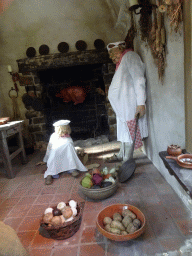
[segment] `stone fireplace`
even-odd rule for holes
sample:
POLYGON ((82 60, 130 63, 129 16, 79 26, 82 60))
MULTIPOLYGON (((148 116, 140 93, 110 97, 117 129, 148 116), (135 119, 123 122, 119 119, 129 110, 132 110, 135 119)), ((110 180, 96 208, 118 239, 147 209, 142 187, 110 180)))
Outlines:
POLYGON ((116 67, 111 62, 105 49, 103 50, 90 50, 65 53, 61 53, 39 56, 32 58, 28 58, 17 60, 20 77, 20 85, 25 86, 26 92, 23 96, 23 101, 26 108, 26 117, 29 121, 29 130, 33 136, 35 141, 48 141, 50 135, 53 131, 52 123, 62 118, 71 120, 72 136, 73 140, 80 139, 85 139, 102 135, 107 135, 111 141, 116 138, 116 122, 115 115, 108 101, 107 96, 108 89, 116 67), (66 92, 73 89, 77 91, 83 91, 83 97, 80 102, 75 102, 74 100, 66 99, 66 92))

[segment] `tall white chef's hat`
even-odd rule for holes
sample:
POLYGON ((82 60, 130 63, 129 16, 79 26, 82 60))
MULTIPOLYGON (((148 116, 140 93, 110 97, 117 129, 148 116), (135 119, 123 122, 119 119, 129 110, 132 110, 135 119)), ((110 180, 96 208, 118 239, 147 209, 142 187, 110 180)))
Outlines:
POLYGON ((70 122, 70 120, 60 120, 58 121, 54 123, 53 122, 53 126, 64 126, 69 124, 70 122))

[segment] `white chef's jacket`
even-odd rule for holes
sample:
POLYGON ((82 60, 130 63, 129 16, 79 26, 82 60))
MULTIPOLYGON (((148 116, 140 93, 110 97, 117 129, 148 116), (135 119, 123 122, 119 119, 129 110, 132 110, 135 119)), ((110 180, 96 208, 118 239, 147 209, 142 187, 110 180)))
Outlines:
MULTIPOLYGON (((134 119, 136 111, 136 107, 139 105, 145 105, 146 98, 145 85, 145 79, 144 75, 145 71, 145 65, 141 60, 138 54, 132 51, 127 51, 129 52, 125 53, 118 68, 115 73, 108 91, 108 98, 113 109, 116 114, 117 124, 117 141, 123 142, 127 142, 132 143, 132 139, 126 122, 134 119)), ((147 137, 148 135, 148 130, 147 125, 146 114, 141 118, 139 120, 139 126, 142 138, 147 137)))
POLYGON ((73 140, 69 137, 60 137, 55 133, 53 133, 50 138, 47 149, 46 154, 43 160, 45 162, 47 162, 47 169, 44 175, 44 179, 45 178, 49 175, 55 175, 62 172, 73 170, 75 169, 83 172, 87 170, 78 157, 76 151, 74 147, 73 140))

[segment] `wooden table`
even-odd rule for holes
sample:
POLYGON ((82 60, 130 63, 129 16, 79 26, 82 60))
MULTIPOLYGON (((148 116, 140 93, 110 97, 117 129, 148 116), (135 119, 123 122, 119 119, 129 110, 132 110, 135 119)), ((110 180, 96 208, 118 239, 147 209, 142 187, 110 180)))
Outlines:
POLYGON ((26 155, 23 142, 22 133, 21 134, 22 128, 22 124, 24 121, 22 120, 20 121, 13 121, 3 125, 0 125, 0 152, 3 158, 3 162, 6 169, 7 174, 8 178, 13 178, 15 177, 15 173, 13 168, 12 167, 11 160, 15 157, 20 153, 22 153, 22 162, 24 165, 27 161, 26 155), (18 145, 19 148, 17 150, 10 154, 10 153, 7 142, 7 138, 18 133, 18 145))

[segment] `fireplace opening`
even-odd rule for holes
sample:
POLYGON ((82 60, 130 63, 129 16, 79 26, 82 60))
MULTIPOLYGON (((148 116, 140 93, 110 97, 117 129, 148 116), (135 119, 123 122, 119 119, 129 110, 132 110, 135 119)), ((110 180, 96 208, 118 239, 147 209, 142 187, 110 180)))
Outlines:
POLYGON ((107 112, 105 106, 106 99, 105 90, 105 85, 103 79, 103 64, 87 64, 85 65, 79 65, 70 67, 54 68, 38 71, 37 75, 39 77, 42 88, 42 93, 41 97, 43 102, 43 110, 45 118, 47 135, 47 140, 53 131, 53 123, 61 119, 68 119, 71 121, 70 125, 72 129, 71 137, 75 140, 91 138, 101 135, 109 135, 109 129, 107 112))

